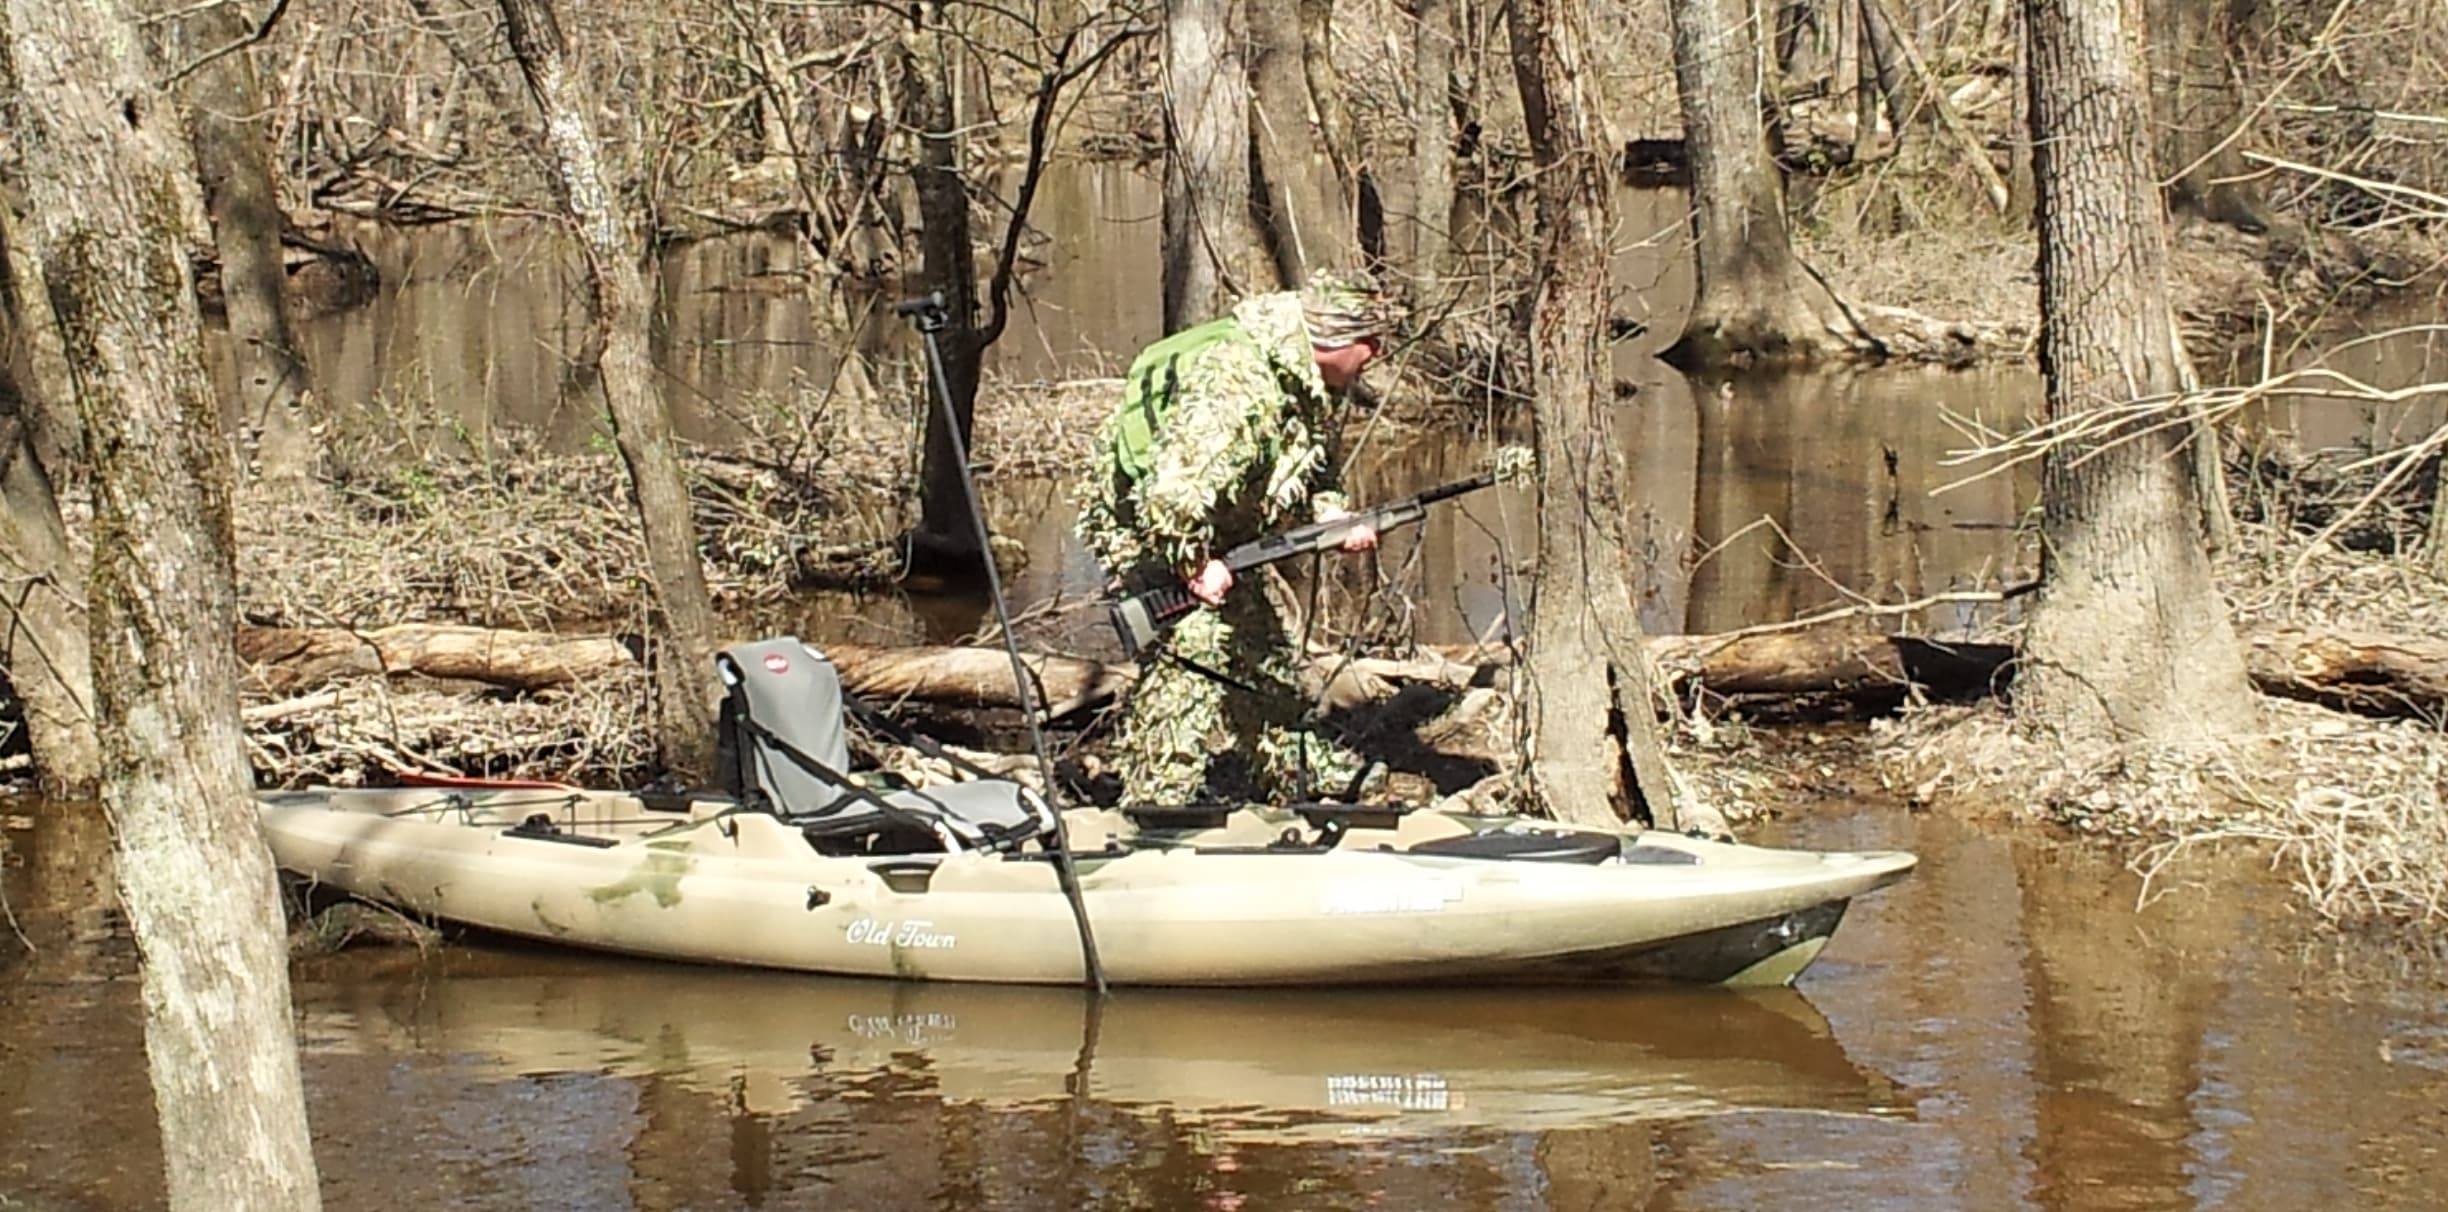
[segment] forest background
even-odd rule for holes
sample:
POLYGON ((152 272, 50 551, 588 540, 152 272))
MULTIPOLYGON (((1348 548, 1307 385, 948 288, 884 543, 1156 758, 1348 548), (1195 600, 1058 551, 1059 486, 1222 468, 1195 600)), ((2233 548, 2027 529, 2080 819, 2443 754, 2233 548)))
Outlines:
MULTIPOLYGON (((311 1204, 270 877, 244 792, 286 752, 346 753, 362 778, 458 760, 489 771, 544 755, 558 776, 704 772, 713 747, 707 658, 733 624, 717 608, 814 580, 867 584, 964 574, 1000 554, 964 525, 961 452, 983 408, 1019 411, 1058 463, 1096 407, 1063 390, 979 401, 981 363, 1026 285, 1030 201, 1050 156, 1122 157, 1164 176, 1164 326, 1214 314, 1228 299, 1359 260, 1400 285, 1423 320, 1381 393, 1399 417, 1531 428, 1542 457, 1535 591, 1511 761, 1460 795, 1528 784, 1551 810, 1719 827, 1736 783, 1691 788, 1655 730, 1649 639, 1621 617, 1631 560, 1603 345, 1653 322, 1609 280, 1611 191, 1627 180, 1688 186, 1695 300, 1666 356, 1689 368, 2038 359, 2048 396, 2033 428, 1972 436, 1994 465, 2041 464, 2035 580, 1983 592, 2015 635, 2012 703, 1909 714, 1881 755, 1917 795, 2010 779, 2055 816, 2149 841, 2160 859, 2211 838, 2274 842, 2316 904, 2342 921, 2428 922, 2444 888, 2437 584, 2448 542, 2439 460, 2448 430, 2327 469, 2351 487, 2312 511, 2298 492, 2231 492, 2231 464, 2305 483, 2305 463, 2239 423, 2275 394, 2400 404, 2441 386, 2378 387, 2292 357, 2338 316, 2438 287, 2447 16, 2422 3, 2254 4, 2217 0, 1608 5, 1180 1, 1161 10, 1067 4, 569 6, 544 2, 170 6, 132 21, 106 4, 13 0, 6 9, 7 527, 15 577, 7 661, 33 767, 68 797, 99 785, 123 859, 120 887, 146 964, 147 1020, 174 1205, 311 1204), (291 331, 297 308, 346 306, 373 288, 355 232, 506 217, 560 225, 589 321, 558 389, 599 402, 604 449, 591 458, 528 457, 511 434, 443 444, 342 425, 291 331), (743 231, 790 239, 815 342, 841 351, 822 382, 757 418, 789 460, 687 449, 653 365, 660 255, 743 231), (901 436, 818 432, 836 402, 926 392, 879 336, 894 300, 926 287, 949 301, 947 406, 901 436), (2239 608, 2334 609, 2370 623, 2376 598, 2397 630, 2382 641, 2316 626, 2258 671, 2235 627, 2239 608), (411 693, 491 721, 442 746, 400 722, 411 693), (365 553, 412 547, 421 575, 368 590, 365 553), (211 1056, 249 1057, 247 1101, 217 1098, 211 1056), (200 304, 227 329, 229 366, 205 373, 200 304), (283 1110, 242 1134, 217 1120, 248 1104, 283 1110)), ((1922 702, 1906 635, 1819 650, 1826 686, 1882 677, 1922 702)), ((1431 682, 1496 658, 1415 654, 1384 677, 1431 682)), ((1670 739, 1711 728, 1669 695, 1670 739)), ((1889 618, 1904 604, 1868 601, 1848 621, 1889 618)))

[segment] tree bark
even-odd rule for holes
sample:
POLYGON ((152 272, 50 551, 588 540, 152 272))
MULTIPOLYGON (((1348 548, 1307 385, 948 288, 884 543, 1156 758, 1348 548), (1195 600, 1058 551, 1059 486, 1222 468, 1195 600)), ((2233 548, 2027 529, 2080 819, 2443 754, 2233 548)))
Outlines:
POLYGON ((1675 70, 1692 173, 1696 269, 1695 301, 1685 329, 1666 357, 1684 367, 1766 363, 1810 363, 1869 349, 1873 345, 1832 294, 1802 267, 1792 250, 1782 199, 1781 180, 1769 153, 1758 107, 1764 86, 1762 56, 1746 0, 1671 0, 1675 70))
POLYGON ((943 292, 949 322, 937 336, 951 399, 941 402, 921 351, 922 401, 926 418, 921 483, 921 528, 929 540, 911 547, 971 566, 980 558, 953 427, 957 427, 958 449, 965 451, 971 438, 982 351, 976 326, 976 286, 967 192, 961 177, 953 94, 953 45, 950 33, 940 27, 911 29, 903 37, 904 106, 922 148, 911 173, 923 227, 923 273, 926 285, 943 292))
POLYGON ((1318 136, 1333 174, 1329 196, 1338 215, 1352 216, 1362 189, 1357 146, 1340 79, 1335 68, 1334 32, 1336 24, 1335 0, 1297 0, 1303 40, 1301 59, 1305 72, 1309 102, 1317 117, 1318 136))
POLYGON ((2436 473, 2437 485, 2426 545, 2427 562, 2434 575, 2448 580, 2448 457, 2443 457, 2436 473))
MULTIPOLYGON (((2170 426, 2148 435, 2112 434, 2113 446, 2075 445, 2052 449, 2043 468, 2043 586, 2032 611, 2016 708, 2027 729, 2071 743, 2211 739, 2249 728, 2256 719, 2241 652, 2203 553, 2193 466, 2172 448, 2184 430, 2170 426)), ((2166 281, 2166 238, 2147 146, 2148 110, 2119 0, 2026 0, 2026 43, 2038 208, 2042 328, 2039 352, 2050 421, 2182 387, 2166 281)))
POLYGON ((1875 79, 1877 93, 1883 98, 1892 136, 1900 143, 1911 120, 1919 111, 1906 75, 1904 54, 1891 17, 1879 0, 1858 0, 1866 77, 1875 79))
MULTIPOLYGON (((323 456, 320 407, 290 318, 281 237, 285 219, 278 200, 262 124, 269 111, 249 49, 213 57, 189 77, 185 86, 190 139, 219 258, 224 314, 239 392, 238 414, 253 452, 255 475, 264 483, 293 490, 317 484, 323 456)), ((203 9, 172 23, 174 60, 199 61, 250 33, 249 21, 233 4, 203 9)))
POLYGON ((7 0, 5 66, 21 104, 12 118, 48 293, 77 388, 94 483, 92 639, 105 803, 114 827, 122 897, 143 962, 144 1031, 173 1209, 312 1209, 320 1205, 291 1020, 283 924, 271 859, 261 840, 238 712, 229 456, 217 426, 216 397, 200 357, 200 328, 182 235, 177 119, 155 91, 134 30, 116 6, 75 0, 7 0))
POLYGON ((1413 221, 1411 227, 1410 270, 1433 297, 1447 259, 1454 202, 1455 163, 1452 89, 1456 26, 1453 0, 1418 0, 1413 48, 1415 68, 1412 104, 1413 221))
POLYGON ((74 400, 74 385, 42 275, 40 260, 28 245, 20 219, 6 202, 0 202, 0 278, 5 278, 5 295, 0 297, 0 338, 6 338, 0 352, 16 385, 18 406, 36 455, 54 488, 82 483, 85 474, 82 425, 74 400))
POLYGON ((1297 0, 1246 0, 1253 99, 1251 124, 1267 234, 1279 280, 1286 285, 1301 283, 1312 268, 1343 265, 1352 222, 1334 187, 1331 165, 1320 154, 1320 142, 1312 133, 1304 40, 1297 0))
POLYGON ((592 118, 603 109, 587 77, 573 69, 549 0, 499 0, 507 39, 544 119, 554 191, 579 239, 585 285, 602 351, 601 381, 615 438, 636 493, 653 589, 667 643, 658 665, 658 711, 664 765, 678 772, 699 776, 710 771, 713 758, 713 708, 720 694, 712 664, 716 623, 699 553, 691 503, 648 342, 654 294, 640 217, 622 211, 592 118))
POLYGON ((82 800, 93 796, 100 780, 100 753, 93 715, 94 696, 86 611, 86 578, 67 534, 51 481, 38 454, 14 377, 0 372, 0 499, 0 564, 7 572, 0 590, 0 624, 7 628, 0 652, 11 687, 20 702, 32 754, 45 786, 57 796, 82 800))
POLYGON ((1250 291, 1267 277, 1268 260, 1250 211, 1249 133, 1250 91, 1235 31, 1239 28, 1232 0, 1167 0, 1164 99, 1169 143, 1163 211, 1163 301, 1165 330, 1176 331, 1220 314, 1238 294, 1250 291))
POLYGON ((1539 572, 1533 591, 1527 693, 1531 770, 1538 795, 1559 820, 1612 824, 1635 794, 1659 827, 1723 829, 1723 821, 1683 791, 1659 740, 1646 648, 1631 601, 1623 468, 1605 405, 1613 393, 1607 339, 1611 231, 1608 159, 1613 144, 1603 136, 1588 89, 1596 80, 1586 10, 1567 1, 1511 0, 1508 8, 1514 71, 1538 173, 1539 254, 1530 343, 1538 481, 1539 572))

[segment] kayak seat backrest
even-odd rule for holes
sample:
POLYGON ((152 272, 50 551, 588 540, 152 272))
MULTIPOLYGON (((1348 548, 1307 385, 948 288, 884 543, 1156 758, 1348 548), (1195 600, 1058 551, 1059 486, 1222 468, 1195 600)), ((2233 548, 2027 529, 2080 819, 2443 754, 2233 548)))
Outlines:
POLYGON ((839 677, 830 661, 792 636, 727 647, 715 656, 716 666, 727 691, 719 722, 722 773, 725 789, 744 800, 760 793, 778 816, 793 818, 830 815, 858 801, 842 784, 849 764, 839 677))
POLYGON ((726 690, 719 727, 724 788, 744 801, 761 798, 776 817, 806 825, 812 840, 888 834, 903 841, 923 837, 944 850, 1004 848, 1040 835, 1052 826, 1039 801, 1018 783, 985 778, 919 790, 861 791, 850 783, 844 695, 836 668, 822 653, 791 636, 726 647, 715 659, 726 690))

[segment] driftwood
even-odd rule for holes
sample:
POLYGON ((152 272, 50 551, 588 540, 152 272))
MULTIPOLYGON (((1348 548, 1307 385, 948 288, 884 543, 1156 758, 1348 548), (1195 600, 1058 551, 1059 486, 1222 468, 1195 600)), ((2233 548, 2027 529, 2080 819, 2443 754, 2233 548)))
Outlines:
MULTIPOLYGON (((1650 651, 1671 686, 1725 695, 1819 695, 1873 702, 1900 697, 1912 686, 1933 697, 1980 695, 2002 688, 2012 674, 2010 645, 1948 642, 1814 626, 1790 630, 1649 638, 1650 651)), ((611 637, 571 637, 429 625, 405 625, 361 633, 319 629, 242 628, 238 648, 261 684, 277 693, 298 694, 340 677, 383 672, 477 681, 518 689, 544 689, 629 667, 636 660, 628 644, 611 637)), ((2448 707, 2448 642, 2371 634, 2270 629, 2246 632, 2248 669, 2261 691, 2378 715, 2436 715, 2448 707)), ((999 647, 893 646, 823 645, 850 691, 875 702, 917 701, 970 708, 1016 706, 1008 655, 999 647)), ((1508 650, 1456 647, 1431 649, 1409 659, 1320 657, 1308 671, 1330 707, 1351 707, 1387 698, 1402 684, 1422 684, 1456 691, 1499 683, 1511 663, 1508 650)), ((1056 720, 1112 701, 1136 680, 1136 665, 1075 656, 1035 654, 1023 657, 1037 699, 1056 720)))
POLYGON ((2296 630, 2269 630, 2246 633, 2248 674, 2264 693, 2313 701, 2366 714, 2393 716, 2438 716, 2448 701, 2448 641, 2367 633, 2314 633, 2296 630))
POLYGON ((562 686, 633 663, 635 658, 620 638, 604 636, 561 636, 531 632, 429 624, 402 624, 366 631, 331 628, 240 627, 237 638, 238 653, 262 688, 277 694, 298 693, 341 678, 381 673, 418 675, 438 679, 471 681, 530 692, 562 686))

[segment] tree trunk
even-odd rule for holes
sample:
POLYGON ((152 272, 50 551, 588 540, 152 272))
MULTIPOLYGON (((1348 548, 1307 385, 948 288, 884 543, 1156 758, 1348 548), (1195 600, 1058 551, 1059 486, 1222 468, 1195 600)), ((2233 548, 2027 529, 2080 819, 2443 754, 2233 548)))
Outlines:
POLYGON ((1760 50, 1746 0, 1673 0, 1671 7, 1676 78, 1692 171, 1696 269, 1695 301, 1684 332, 1666 356, 1684 367, 1770 362, 1807 363, 1851 353, 1869 343, 1832 294, 1803 268, 1791 249, 1778 172, 1769 155, 1759 110, 1764 85, 1760 50))
POLYGON ((1869 43, 1868 21, 1862 0, 1848 0, 1837 6, 1844 46, 1833 88, 1850 79, 1855 90, 1853 99, 1855 128, 1852 144, 1852 156, 1854 164, 1867 164, 1878 148, 1877 130, 1881 96, 1875 54, 1869 43))
POLYGON ((2243 155, 2243 141, 2230 137, 2244 118, 2244 100, 2230 65, 2235 29, 2249 20, 2258 0, 2148 0, 2152 131, 2156 132, 2153 163, 2159 178, 2168 182, 2166 200, 2170 211, 2189 213, 2251 233, 2264 232, 2270 223, 2243 155))
MULTIPOLYGON (((288 311, 281 237, 285 219, 278 200, 262 124, 269 111, 248 49, 213 57, 188 78, 189 134, 219 257, 224 312, 239 393, 239 415, 253 451, 255 475, 263 482, 292 489, 317 483, 322 461, 319 405, 288 311)), ((251 30, 247 19, 234 4, 206 8, 173 23, 172 56, 180 62, 198 61, 244 37, 251 30)))
MULTIPOLYGON (((1336 214, 1351 216, 1362 189, 1357 144, 1335 67, 1334 30, 1336 21, 1335 0, 1298 0, 1302 37, 1302 56, 1310 104, 1317 117, 1318 137, 1334 176, 1329 193, 1336 214)), ((1343 220, 1345 230, 1351 221, 1343 220)))
POLYGON ((554 189, 580 241, 582 268, 601 346, 601 378, 614 434, 635 491, 643 528, 650 579, 667 641, 658 669, 660 735, 665 766, 686 775, 710 772, 713 755, 713 707, 720 694, 712 664, 716 623, 699 556, 692 507, 648 341, 654 294, 647 277, 653 271, 637 216, 621 212, 592 116, 603 110, 586 75, 573 71, 549 0, 498 0, 508 41, 544 119, 554 189))
POLYGON ((2437 485, 2426 545, 2428 563, 2432 572, 2439 577, 2448 578, 2448 456, 2444 456, 2436 470, 2437 485))
POLYGON ((1176 331, 1220 314, 1238 294, 1249 292, 1268 277, 1264 245, 1251 218, 1248 119, 1251 97, 1239 50, 1233 0, 1168 0, 1166 11, 1166 83, 1164 96, 1169 142, 1163 213, 1163 305, 1166 331, 1176 331))
POLYGON ((173 1209, 311 1209, 320 1205, 291 1018, 284 931, 273 866, 260 836, 238 711, 229 456, 218 429, 215 394, 200 357, 200 329, 181 228, 176 117, 154 92, 134 31, 113 6, 65 0, 7 0, 7 62, 20 103, 11 119, 48 292, 77 388, 94 482, 92 640, 105 804, 114 825, 123 901, 143 960, 144 1031, 173 1209))
POLYGON ((1533 590, 1527 703, 1533 777, 1541 799, 1558 819, 1597 824, 1618 821, 1628 791, 1639 796, 1657 826, 1722 829, 1724 823, 1682 791, 1660 744, 1646 650, 1627 578, 1633 558, 1624 533, 1624 476, 1607 409, 1613 379, 1607 353, 1611 218, 1608 167, 1611 141, 1603 137, 1589 93, 1597 77, 1584 8, 1548 0, 1511 0, 1508 18, 1515 74, 1538 174, 1540 245, 1530 347, 1538 478, 1538 576, 1533 590))
POLYGON ((909 30, 903 45, 904 103, 909 123, 918 133, 921 151, 911 172, 922 223, 924 283, 943 294, 950 320, 938 336, 951 400, 937 401, 935 382, 920 350, 921 376, 919 401, 925 412, 920 528, 929 538, 912 548, 971 565, 980 557, 964 484, 964 471, 946 415, 957 428, 959 449, 966 449, 971 438, 982 351, 975 325, 976 289, 968 197, 961 175, 952 90, 954 44, 950 32, 941 28, 909 30))
POLYGON ((19 701, 35 763, 47 790, 63 798, 90 799, 99 783, 100 757, 93 715, 94 698, 86 612, 85 576, 67 535, 51 481, 36 450, 21 395, 11 375, 0 373, 0 520, 0 564, 6 568, 5 598, 0 598, 0 624, 8 628, 0 652, 11 687, 19 701))
POLYGON ((1432 297, 1443 273, 1449 247, 1455 185, 1453 74, 1456 27, 1453 0, 1419 0, 1415 27, 1412 150, 1414 196, 1410 271, 1432 297))
MULTIPOLYGON (((2070 743, 2217 738, 2251 726, 2255 717, 2241 653, 2202 550, 2196 485, 2189 460, 2175 457, 2181 426, 2139 436, 2119 431, 2114 447, 2060 446, 2046 458, 2043 473, 2043 588, 2032 610, 2016 707, 2027 727, 2070 743)), ((2118 0, 2025 0, 2032 133, 2039 198, 2040 360, 2050 421, 2182 386, 2167 292, 2165 234, 2146 140, 2147 108, 2118 0)))
POLYGON ((39 260, 24 237, 20 222, 7 203, 0 201, 0 278, 5 278, 5 295, 0 297, 0 358, 15 381, 18 405, 36 455, 54 487, 83 483, 85 472, 82 427, 74 400, 74 386, 48 297, 39 260))
POLYGON ((1881 26, 1890 32, 1891 50, 1902 57, 1915 91, 1948 138, 1959 147, 1964 164, 1983 187, 1993 206, 2002 214, 2008 210, 2012 192, 1989 159, 1986 145, 1961 121, 1948 100, 1944 83, 1925 61, 1910 39, 1895 29, 1895 22, 1885 12, 1885 0, 1864 0, 1870 12, 1881 15, 1881 26))
POLYGON ((1245 0, 1249 24, 1249 52, 1253 93, 1252 130, 1267 233, 1280 281, 1288 286, 1302 282, 1312 268, 1343 265, 1351 226, 1349 213, 1336 196, 1331 166, 1319 153, 1319 140, 1312 135, 1309 94, 1298 0, 1245 0))
POLYGON ((1858 0, 1865 78, 1875 78, 1877 93, 1884 98, 1885 110, 1894 139, 1900 144, 1910 120, 1920 111, 1915 100, 1917 93, 1907 78, 1904 54, 1891 18, 1879 0, 1858 0))

